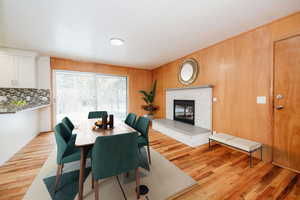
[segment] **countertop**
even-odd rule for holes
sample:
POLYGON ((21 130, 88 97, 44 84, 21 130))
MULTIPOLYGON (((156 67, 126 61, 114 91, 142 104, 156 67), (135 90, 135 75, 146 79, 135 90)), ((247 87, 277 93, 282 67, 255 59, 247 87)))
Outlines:
POLYGON ((0 114, 12 114, 22 112, 34 110, 42 108, 49 106, 51 105, 49 104, 29 104, 27 105, 18 107, 12 106, 6 106, 0 105, 0 114))

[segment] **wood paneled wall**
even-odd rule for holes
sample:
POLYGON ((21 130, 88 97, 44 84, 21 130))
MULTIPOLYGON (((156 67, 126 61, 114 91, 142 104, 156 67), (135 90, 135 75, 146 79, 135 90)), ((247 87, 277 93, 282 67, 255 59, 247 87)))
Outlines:
POLYGON ((273 45, 274 41, 300 32, 300 13, 297 13, 255 29, 196 52, 167 64, 153 70, 153 80, 158 79, 156 104, 160 106, 160 110, 156 114, 157 118, 165 117, 165 88, 185 87, 179 83, 177 76, 178 68, 185 58, 194 58, 199 62, 200 68, 199 78, 191 85, 214 84, 213 95, 218 100, 213 105, 213 129, 218 132, 224 132, 261 142, 265 144, 264 153, 264 160, 270 161, 272 158, 272 105, 273 55, 273 45), (256 104, 256 96, 267 96, 267 104, 256 104))
POLYGON ((138 92, 140 90, 148 90, 151 88, 152 80, 152 73, 150 70, 146 70, 133 68, 124 67, 109 65, 96 63, 84 62, 75 61, 66 59, 56 58, 51 58, 51 66, 52 70, 68 70, 72 71, 91 72, 99 73, 103 74, 120 75, 124 75, 128 77, 128 87, 129 91, 128 104, 128 112, 133 112, 139 115, 143 115, 147 113, 140 108, 144 103, 141 96, 138 92))

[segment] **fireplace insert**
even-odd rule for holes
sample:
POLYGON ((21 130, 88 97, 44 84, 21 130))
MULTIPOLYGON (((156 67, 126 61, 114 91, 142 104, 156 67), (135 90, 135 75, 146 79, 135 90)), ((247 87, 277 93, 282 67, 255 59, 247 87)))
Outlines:
POLYGON ((194 125, 194 121, 195 115, 194 116, 195 110, 195 101, 193 100, 174 100, 174 114, 173 119, 179 121, 194 125))

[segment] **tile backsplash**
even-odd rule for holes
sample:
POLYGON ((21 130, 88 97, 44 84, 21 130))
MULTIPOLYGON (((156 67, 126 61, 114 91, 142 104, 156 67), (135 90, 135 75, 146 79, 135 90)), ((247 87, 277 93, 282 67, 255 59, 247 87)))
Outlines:
POLYGON ((48 89, 43 89, 23 88, 0 88, 0 103, 3 104, 9 104, 13 101, 26 101, 28 105, 29 104, 45 105, 50 103, 50 90, 48 89))

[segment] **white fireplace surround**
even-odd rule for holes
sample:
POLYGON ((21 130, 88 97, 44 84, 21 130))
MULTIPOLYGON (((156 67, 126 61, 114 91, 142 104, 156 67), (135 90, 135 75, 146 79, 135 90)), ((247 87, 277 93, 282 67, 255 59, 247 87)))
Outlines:
POLYGON ((212 126, 211 124, 212 116, 212 86, 208 85, 204 85, 206 86, 191 87, 185 88, 167 89, 166 92, 166 118, 169 119, 173 120, 174 112, 173 105, 174 107, 174 101, 175 99, 180 100, 194 100, 195 102, 195 126, 201 127, 204 128, 211 130, 212 126))
POLYGON ((202 86, 182 88, 166 89, 166 119, 157 119, 153 120, 152 128, 177 140, 183 143, 192 147, 195 147, 203 144, 208 143, 208 138, 211 133, 212 125, 212 85, 204 85, 202 86), (174 99, 181 100, 195 100, 195 125, 193 125, 173 120, 174 114, 173 115, 174 109, 174 99))

